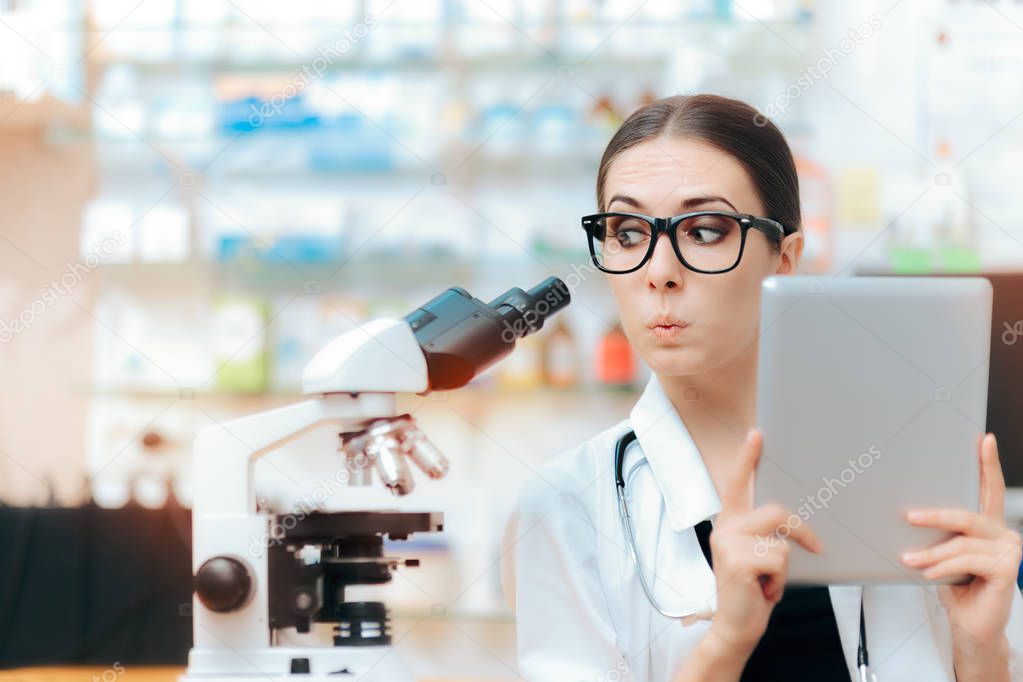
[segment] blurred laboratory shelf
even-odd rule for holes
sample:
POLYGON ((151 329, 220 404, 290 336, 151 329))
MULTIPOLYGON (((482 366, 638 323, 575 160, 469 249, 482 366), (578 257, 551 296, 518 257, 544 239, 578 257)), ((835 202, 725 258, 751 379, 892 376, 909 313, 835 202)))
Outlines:
MULTIPOLYGON (((561 254, 528 252, 515 259, 486 258, 470 259, 445 256, 429 259, 398 253, 389 256, 314 263, 292 260, 276 255, 272 246, 261 244, 254 238, 269 260, 253 262, 221 262, 203 261, 103 263, 96 270, 100 284, 129 287, 142 291, 149 285, 207 281, 221 285, 260 290, 291 289, 309 295, 337 292, 363 296, 371 294, 355 284, 373 282, 374 287, 394 288, 403 286, 428 287, 442 282, 449 286, 489 279, 516 282, 525 277, 535 277, 547 274, 565 278, 575 271, 580 279, 587 273, 600 282, 603 278, 590 263, 590 255, 581 253, 569 259, 561 254)), ((495 296, 503 292, 493 291, 495 296)))
MULTIPOLYGON (((384 72, 388 71, 411 72, 433 72, 464 68, 483 76, 486 72, 531 71, 545 70, 555 74, 558 66, 564 65, 553 54, 545 58, 528 57, 519 52, 504 54, 491 54, 483 56, 461 55, 448 55, 443 58, 427 57, 394 58, 390 59, 351 57, 332 62, 323 70, 323 74, 357 71, 384 72)), ((309 64, 309 59, 291 59, 269 60, 262 58, 246 59, 240 56, 234 59, 208 55, 193 57, 186 55, 168 55, 149 59, 111 54, 98 58, 99 65, 107 63, 132 66, 150 73, 178 74, 183 68, 202 68, 217 72, 240 73, 258 73, 300 70, 309 64)), ((596 71, 607 68, 638 70, 664 67, 664 58, 623 57, 601 57, 586 61, 578 67, 596 71)), ((706 29, 707 25, 688 27, 695 29, 706 29)), ((316 57, 315 52, 308 57, 316 57)))

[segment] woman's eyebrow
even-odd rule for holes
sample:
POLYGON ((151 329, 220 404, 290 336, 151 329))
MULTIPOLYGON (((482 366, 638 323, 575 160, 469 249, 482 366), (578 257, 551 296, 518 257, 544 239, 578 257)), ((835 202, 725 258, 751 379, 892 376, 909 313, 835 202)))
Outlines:
POLYGON ((682 209, 691 209, 709 203, 720 202, 726 204, 731 208, 733 212, 739 212, 732 203, 723 197, 717 196, 704 196, 702 197, 692 197, 687 199, 682 202, 682 209))
POLYGON ((628 204, 636 208, 642 208, 641 203, 635 199, 629 196, 623 195, 614 195, 608 202, 609 206, 616 201, 620 201, 624 203, 628 204))
MULTIPOLYGON (((681 205, 683 210, 688 210, 705 205, 705 204, 718 202, 723 203, 730 207, 733 212, 739 212, 732 203, 723 197, 717 196, 701 196, 699 197, 691 197, 684 200, 681 205)), ((625 195, 615 194, 608 202, 608 206, 617 201, 625 203, 635 208, 642 209, 642 203, 632 197, 625 195)))

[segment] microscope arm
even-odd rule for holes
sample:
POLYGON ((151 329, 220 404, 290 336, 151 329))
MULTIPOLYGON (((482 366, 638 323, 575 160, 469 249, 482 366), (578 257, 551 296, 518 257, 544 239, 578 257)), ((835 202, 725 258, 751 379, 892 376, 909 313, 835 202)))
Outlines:
POLYGON ((255 514, 254 463, 258 458, 315 428, 324 425, 351 426, 368 419, 395 415, 395 393, 427 390, 427 366, 423 351, 408 324, 401 320, 378 319, 339 337, 326 346, 307 367, 304 377, 304 391, 317 397, 299 403, 214 425, 199 434, 194 444, 195 512, 200 517, 207 515, 255 514))
POLYGON ((196 439, 194 448, 195 512, 198 517, 213 515, 249 515, 255 513, 254 464, 258 458, 319 426, 330 424, 343 426, 395 413, 395 395, 391 393, 362 393, 354 396, 347 394, 331 394, 223 423, 202 431, 196 439))

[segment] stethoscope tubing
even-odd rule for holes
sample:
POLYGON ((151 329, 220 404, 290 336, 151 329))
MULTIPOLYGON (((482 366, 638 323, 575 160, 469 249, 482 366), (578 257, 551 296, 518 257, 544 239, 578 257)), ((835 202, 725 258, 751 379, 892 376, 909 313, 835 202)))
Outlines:
MULTIPOLYGON (((634 430, 629 430, 619 438, 615 445, 614 458, 614 470, 616 494, 619 514, 622 522, 627 547, 637 573, 641 588, 652 607, 664 617, 674 620, 682 620, 697 614, 696 609, 681 613, 664 609, 657 600, 643 573, 643 567, 640 562, 631 519, 631 514, 628 507, 624 471, 625 454, 628 448, 637 438, 634 430)), ((876 680, 876 676, 869 672, 869 666, 862 598, 861 597, 857 665, 858 676, 861 681, 876 680)))

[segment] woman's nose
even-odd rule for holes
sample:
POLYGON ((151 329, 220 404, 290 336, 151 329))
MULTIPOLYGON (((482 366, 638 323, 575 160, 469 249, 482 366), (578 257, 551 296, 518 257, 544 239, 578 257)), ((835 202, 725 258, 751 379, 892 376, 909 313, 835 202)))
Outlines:
POLYGON ((648 286, 652 289, 672 289, 681 285, 683 272, 685 268, 674 253, 669 237, 665 234, 659 234, 649 261, 646 266, 646 277, 648 286))

